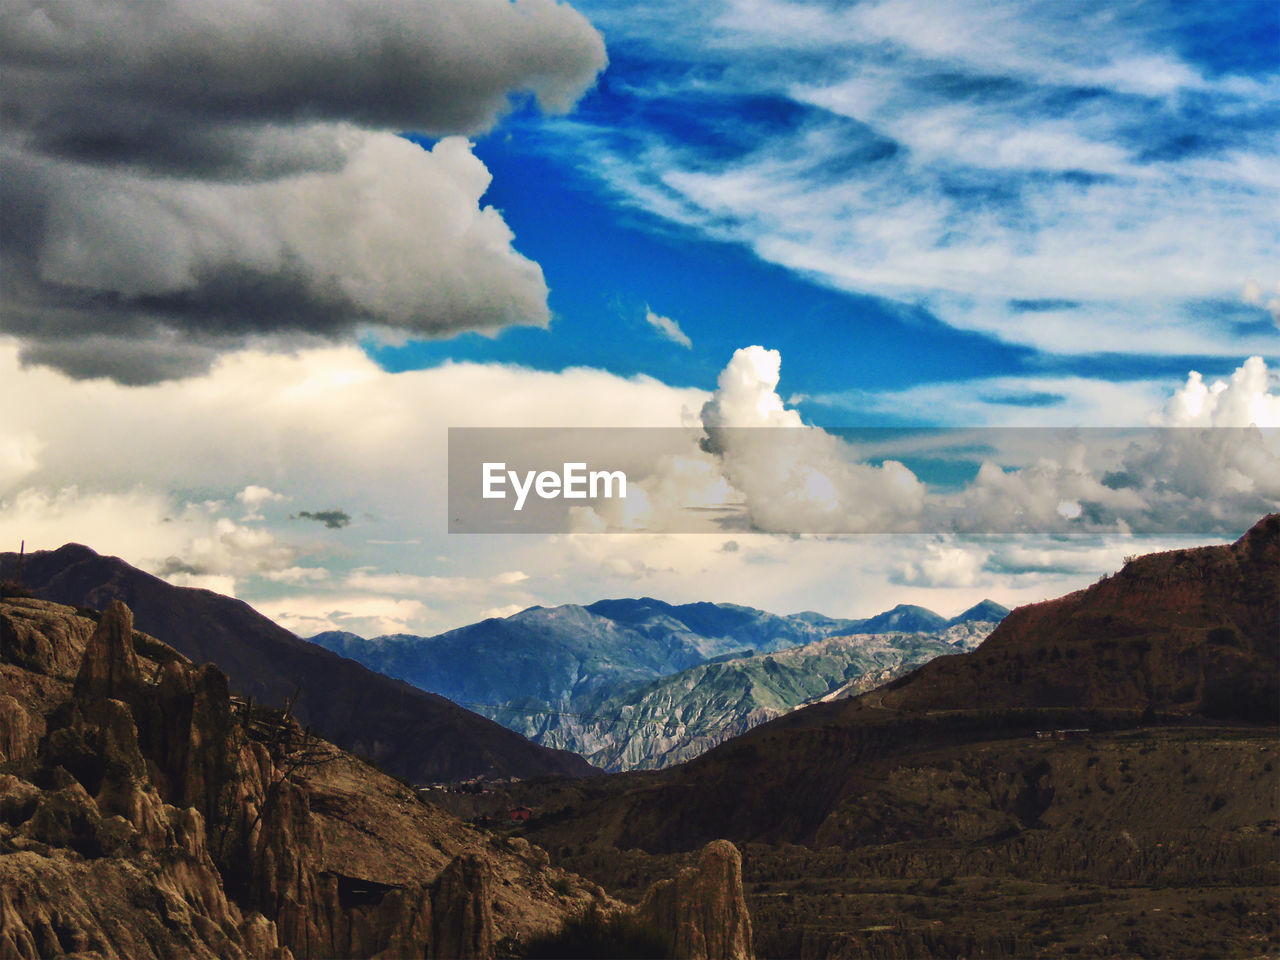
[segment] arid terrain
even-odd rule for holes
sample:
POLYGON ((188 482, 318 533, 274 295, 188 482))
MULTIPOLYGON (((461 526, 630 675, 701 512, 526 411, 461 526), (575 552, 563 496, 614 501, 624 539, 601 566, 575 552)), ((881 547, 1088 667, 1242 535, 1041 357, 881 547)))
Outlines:
MULTIPOLYGON (((303 692, 266 704, 236 693, 224 674, 133 628, 130 609, 114 598, 104 612, 37 599, 14 583, 0 602, 0 668, 5 696, 0 738, 0 952, 24 959, 96 950, 102 956, 646 956, 820 958, 979 957, 1266 957, 1280 951, 1280 820, 1276 708, 1280 674, 1280 516, 1268 516, 1234 544, 1139 557, 1088 589, 1015 611, 973 652, 941 657, 872 691, 791 711, 674 768, 611 775, 491 777, 464 789, 416 790, 322 739, 296 716, 303 692)), ((169 630, 181 631, 182 599, 192 593, 216 617, 215 595, 167 588, 169 630)), ((464 724, 436 756, 487 756, 464 724)), ((128 578, 116 561, 78 556, 113 575, 88 593, 109 598, 128 578)), ((216 638, 226 625, 204 623, 196 635, 216 638)))

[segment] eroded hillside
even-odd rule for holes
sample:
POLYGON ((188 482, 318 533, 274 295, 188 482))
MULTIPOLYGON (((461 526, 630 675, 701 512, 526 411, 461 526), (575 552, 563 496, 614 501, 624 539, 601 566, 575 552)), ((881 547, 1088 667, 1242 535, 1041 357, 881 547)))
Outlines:
MULTIPOLYGON (((587 909, 614 916, 622 908, 599 887, 548 863, 548 854, 521 838, 479 832, 420 800, 413 790, 312 734, 288 714, 231 696, 226 676, 211 663, 199 667, 167 645, 134 630, 129 608, 114 601, 104 614, 11 595, 0 605, 0 955, 29 959, 87 953, 105 957, 491 957, 553 932, 587 909)), ((696 921, 703 940, 736 944, 741 958, 750 955, 750 926, 739 894, 734 912, 680 914, 681 925, 696 921)), ((726 885, 740 869, 736 851, 725 843, 689 881, 717 902, 735 902, 726 885)))

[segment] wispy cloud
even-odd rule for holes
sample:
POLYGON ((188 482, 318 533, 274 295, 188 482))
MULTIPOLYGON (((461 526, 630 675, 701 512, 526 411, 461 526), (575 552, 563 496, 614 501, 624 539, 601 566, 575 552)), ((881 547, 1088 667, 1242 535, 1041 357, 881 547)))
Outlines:
POLYGON ((688 349, 692 349, 692 341, 674 319, 657 314, 650 309, 647 309, 645 319, 648 324, 660 332, 663 337, 688 349))
MULTIPOLYGON (((586 7, 612 35, 627 40, 632 73, 612 91, 628 105, 624 112, 600 107, 584 119, 556 123, 567 143, 582 147, 602 185, 626 202, 700 234, 744 245, 763 258, 845 290, 870 293, 924 306, 949 324, 1061 355, 1099 352, 1235 356, 1276 352, 1274 329, 1188 308, 1189 303, 1234 301, 1248 277, 1270 277, 1280 256, 1273 224, 1280 194, 1280 133, 1272 106, 1280 94, 1280 73, 1273 65, 1235 68, 1195 61, 1177 39, 1229 27, 1239 16, 1273 16, 1256 4, 1190 9, 1184 5, 1138 4, 1120 13, 1107 3, 946 3, 898 0, 850 5, 739 0, 711 6, 693 32, 670 29, 685 4, 660 5, 638 22, 586 7), (1030 319, 1009 300, 1060 299, 1061 306, 1030 319), (627 131, 614 128, 615 117, 627 117, 627 131)), ((1268 319, 1264 300, 1253 304, 1260 322, 1268 319)))

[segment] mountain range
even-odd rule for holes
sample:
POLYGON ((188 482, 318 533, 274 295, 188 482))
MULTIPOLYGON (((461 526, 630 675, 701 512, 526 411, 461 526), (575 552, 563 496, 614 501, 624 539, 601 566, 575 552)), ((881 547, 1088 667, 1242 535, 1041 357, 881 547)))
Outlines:
POLYGON ((920 606, 903 605, 867 619, 836 619, 812 612, 783 616, 740 605, 704 602, 678 605, 642 598, 604 600, 585 606, 532 607, 506 618, 493 618, 432 637, 391 635, 367 639, 345 632, 321 633, 310 640, 372 669, 439 694, 494 719, 541 744, 574 751, 606 770, 660 767, 686 759, 727 738, 808 701, 828 696, 840 687, 889 678, 901 667, 975 646, 1008 611, 988 599, 950 620, 920 606), (852 638, 837 644, 828 642, 835 637, 852 638))
MULTIPOLYGON (((585 777, 575 756, 559 776, 535 775, 479 793, 412 790, 312 732, 317 718, 343 717, 316 707, 327 695, 404 696, 412 728, 383 755, 403 763, 419 747, 419 772, 449 775, 450 757, 478 757, 455 769, 499 771, 563 758, 489 722, 297 639, 272 634, 238 601, 170 586, 77 545, 28 557, 21 585, 0 584, 0 938, 14 956, 564 956, 593 909, 672 936, 657 952, 741 957, 1268 956, 1280 946, 1273 912, 1280 837, 1275 801, 1280 665, 1280 515, 1267 516, 1233 544, 1139 556, 1085 590, 1013 611, 974 651, 941 656, 862 693, 857 678, 684 762, 664 769, 585 777), (135 626, 119 595, 130 595, 184 645, 222 658, 267 692, 261 698, 135 626), (296 667, 307 672, 277 708, 266 702, 296 667), (422 797, 481 814, 476 831, 422 797), (30 588, 80 598, 71 606, 27 597, 30 588), (560 940, 538 953, 535 940, 561 925, 560 940), (445 752, 417 737, 455 738, 445 752), (330 668, 353 678, 331 685, 330 668)), ((732 650, 641 687, 654 716, 687 708, 678 694, 716 679, 761 703, 806 694, 814 673, 834 681, 851 649, 893 651, 891 635, 831 637, 758 653, 732 650)), ((353 741, 391 730, 394 710, 364 728, 353 711, 353 741)), ((983 629, 976 622, 948 627, 956 650, 983 629)), ((652 622, 625 600, 612 621, 652 622)), ((0 555, 0 582, 15 575, 17 558, 0 555)), ((817 630, 828 618, 800 615, 817 630)))
POLYGON ((486 714, 544 745, 573 750, 604 770, 657 769, 687 760, 770 719, 810 702, 852 695, 876 687, 927 660, 974 649, 996 625, 993 621, 955 624, 939 632, 862 634, 834 637, 765 654, 725 656, 656 680, 606 684, 576 701, 574 712, 549 712, 528 701, 517 700, 486 714))

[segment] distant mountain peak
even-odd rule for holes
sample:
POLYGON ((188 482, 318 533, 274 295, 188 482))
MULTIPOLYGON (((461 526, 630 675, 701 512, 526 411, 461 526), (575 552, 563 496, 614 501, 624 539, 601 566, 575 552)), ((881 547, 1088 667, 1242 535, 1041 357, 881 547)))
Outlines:
POLYGON ((945 629, 949 622, 945 618, 926 608, 910 604, 899 604, 890 610, 870 618, 862 622, 858 632, 863 633, 908 632, 931 632, 945 629))
POLYGON ((973 622, 999 622, 1011 612, 1008 608, 988 598, 981 601, 950 620, 947 624, 952 625, 973 622))

